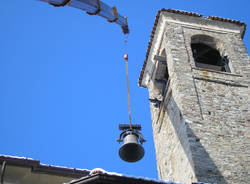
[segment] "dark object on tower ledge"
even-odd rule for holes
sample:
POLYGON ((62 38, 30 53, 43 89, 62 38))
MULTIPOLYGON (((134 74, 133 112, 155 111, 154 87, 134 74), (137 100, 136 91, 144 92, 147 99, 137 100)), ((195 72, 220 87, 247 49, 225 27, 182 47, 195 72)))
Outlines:
POLYGON ((153 103, 154 107, 158 108, 159 106, 160 108, 160 105, 162 101, 161 101, 156 98, 152 99, 149 99, 150 102, 153 103))

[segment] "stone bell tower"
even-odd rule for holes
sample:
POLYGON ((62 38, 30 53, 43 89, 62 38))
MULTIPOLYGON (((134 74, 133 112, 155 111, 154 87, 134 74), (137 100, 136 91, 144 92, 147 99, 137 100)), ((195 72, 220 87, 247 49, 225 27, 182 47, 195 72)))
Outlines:
POLYGON ((248 98, 249 94, 250 60, 242 39, 246 28, 245 24, 241 22, 217 17, 204 17, 199 14, 175 10, 167 10, 163 9, 158 12, 151 35, 151 39, 149 43, 145 62, 142 69, 139 81, 141 87, 148 88, 153 131, 156 153, 158 173, 160 179, 186 183, 197 182, 203 182, 223 184, 249 183, 250 179, 250 116, 248 109, 250 102, 248 98))

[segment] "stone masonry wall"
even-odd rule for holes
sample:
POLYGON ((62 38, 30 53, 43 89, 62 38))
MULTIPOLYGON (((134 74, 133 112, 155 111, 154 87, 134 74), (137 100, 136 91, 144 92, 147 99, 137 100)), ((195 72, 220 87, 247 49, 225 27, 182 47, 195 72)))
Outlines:
MULTIPOLYGON (((166 92, 160 100, 162 101, 160 105, 150 102, 151 113, 156 152, 158 170, 160 179, 188 183, 197 181, 215 183, 248 183, 250 179, 250 116, 248 108, 250 62, 249 57, 242 40, 239 34, 222 32, 211 30, 207 31, 200 29, 196 29, 179 24, 167 22, 162 44, 160 49, 165 49, 167 58, 167 63, 169 74, 169 83, 166 92), (219 72, 195 67, 190 44, 192 35, 204 34, 212 37, 218 40, 218 49, 222 55, 228 55, 231 73, 219 72)), ((148 87, 150 98, 159 98, 158 92, 161 90, 155 88, 156 84, 152 76, 152 80, 148 87)))
POLYGON ((162 107, 156 107, 157 104, 151 103, 151 113, 153 121, 153 125, 154 139, 157 159, 158 173, 160 179, 167 181, 171 181, 187 183, 191 183, 192 181, 196 181, 194 172, 190 163, 191 152, 183 148, 189 148, 186 134, 186 130, 182 117, 180 116, 180 112, 178 108, 172 95, 171 88, 168 88, 168 92, 164 99, 165 102, 162 107), (186 155, 189 154, 190 158, 186 155))

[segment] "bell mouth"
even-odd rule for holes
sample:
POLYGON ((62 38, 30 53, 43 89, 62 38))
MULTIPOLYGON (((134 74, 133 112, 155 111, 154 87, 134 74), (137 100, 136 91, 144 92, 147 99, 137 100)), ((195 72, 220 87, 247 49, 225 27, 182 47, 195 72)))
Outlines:
POLYGON ((144 149, 140 144, 136 143, 127 143, 123 145, 119 150, 119 155, 121 159, 122 157, 122 160, 129 162, 134 162, 138 161, 143 158, 145 151, 144 153, 144 149))

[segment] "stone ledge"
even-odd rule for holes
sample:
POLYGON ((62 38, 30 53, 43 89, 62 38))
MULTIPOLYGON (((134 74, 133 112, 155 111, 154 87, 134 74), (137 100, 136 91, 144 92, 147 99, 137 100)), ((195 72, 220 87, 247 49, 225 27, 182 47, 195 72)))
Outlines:
POLYGON ((198 77, 194 76, 194 79, 201 80, 205 80, 209 82, 213 82, 222 84, 234 86, 239 87, 243 87, 248 88, 248 86, 234 81, 221 80, 217 78, 218 79, 212 79, 204 77, 198 77))
POLYGON ((241 77, 245 77, 243 75, 235 74, 226 72, 218 71, 209 69, 194 67, 192 67, 192 69, 202 71, 207 71, 221 74, 226 75, 236 76, 241 77))
POLYGON ((193 78, 199 80, 204 80, 206 81, 218 83, 228 85, 248 88, 248 85, 245 77, 241 75, 224 72, 207 69, 199 68, 195 67, 193 71, 193 78))

